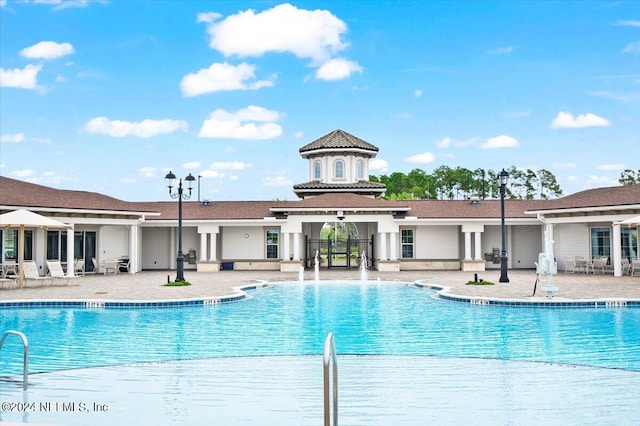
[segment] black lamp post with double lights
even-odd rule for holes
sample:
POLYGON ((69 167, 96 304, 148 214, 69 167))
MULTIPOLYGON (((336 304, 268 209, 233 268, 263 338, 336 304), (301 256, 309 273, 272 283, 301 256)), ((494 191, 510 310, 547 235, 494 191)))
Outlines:
POLYGON ((506 186, 508 182, 509 174, 503 169, 498 175, 498 182, 500 187, 501 207, 501 234, 502 244, 500 261, 501 267, 501 273, 500 277, 499 282, 510 282, 507 274, 507 262, 508 260, 506 250, 506 239, 505 216, 505 196, 506 186))
POLYGON ((182 177, 179 181, 177 189, 177 192, 173 192, 176 176, 170 171, 165 177, 169 191, 169 195, 173 198, 178 200, 178 242, 177 265, 177 275, 175 281, 178 282, 185 282, 184 273, 184 258, 182 250, 182 199, 187 200, 191 197, 193 181, 195 181, 195 177, 190 174, 186 177, 184 179, 187 185, 188 193, 189 194, 183 193, 182 177))

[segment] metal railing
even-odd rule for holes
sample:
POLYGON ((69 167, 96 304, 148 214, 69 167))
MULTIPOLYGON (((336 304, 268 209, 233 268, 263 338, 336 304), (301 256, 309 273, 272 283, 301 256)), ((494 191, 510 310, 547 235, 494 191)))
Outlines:
POLYGON ((323 362, 324 388, 324 426, 331 426, 331 417, 333 417, 333 426, 338 426, 338 372, 334 336, 333 338, 333 333, 329 333, 324 344, 323 362), (331 392, 329 387, 330 381, 330 376, 329 365, 332 364, 333 386, 333 416, 331 416, 331 405, 330 396, 331 392))
POLYGON ((1 340, 0 341, 0 350, 8 336, 12 334, 18 336, 22 339, 23 347, 23 390, 26 391, 28 387, 28 341, 25 335, 21 332, 13 330, 9 330, 4 332, 1 340))

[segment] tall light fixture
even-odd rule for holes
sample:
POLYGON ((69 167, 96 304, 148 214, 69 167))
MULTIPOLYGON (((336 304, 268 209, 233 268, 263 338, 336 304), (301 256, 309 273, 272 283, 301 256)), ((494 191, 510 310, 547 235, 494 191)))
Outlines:
POLYGON ((503 169, 498 175, 498 182, 500 187, 501 207, 501 229, 502 245, 500 261, 501 267, 501 273, 500 277, 499 282, 510 282, 507 273, 507 267, 506 240, 505 215, 505 194, 506 186, 508 182, 509 174, 503 169))
POLYGON ((177 282, 181 282, 185 281, 184 274, 184 256, 182 250, 182 199, 187 200, 191 197, 192 189, 192 185, 196 178, 190 174, 184 179, 187 185, 187 189, 189 190, 188 194, 183 193, 182 179, 180 179, 177 189, 177 192, 173 192, 176 176, 170 171, 165 177, 169 191, 170 198, 178 199, 178 242, 177 265, 177 275, 175 281, 177 282))

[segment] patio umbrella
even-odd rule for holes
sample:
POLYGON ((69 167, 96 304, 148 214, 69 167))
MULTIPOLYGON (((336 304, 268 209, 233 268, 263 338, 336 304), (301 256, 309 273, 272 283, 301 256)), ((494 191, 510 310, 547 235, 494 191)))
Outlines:
POLYGON ((18 243, 18 261, 19 269, 18 278, 19 288, 23 288, 24 284, 24 276, 22 264, 24 263, 24 232, 25 228, 71 228, 72 226, 24 209, 20 209, 0 215, 0 228, 19 228, 18 243))
POLYGON ((630 227, 636 226, 640 226, 640 215, 622 221, 618 223, 626 225, 630 227))

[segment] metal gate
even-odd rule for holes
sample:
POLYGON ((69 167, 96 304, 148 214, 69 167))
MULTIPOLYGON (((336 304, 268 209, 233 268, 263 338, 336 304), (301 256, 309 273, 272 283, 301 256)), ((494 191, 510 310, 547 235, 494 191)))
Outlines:
POLYGON ((346 240, 318 239, 311 239, 305 236, 305 268, 311 268, 315 267, 315 260, 317 255, 320 268, 359 268, 363 251, 366 256, 368 269, 373 269, 375 264, 374 251, 374 237, 372 234, 371 239, 363 239, 347 238, 346 240))

